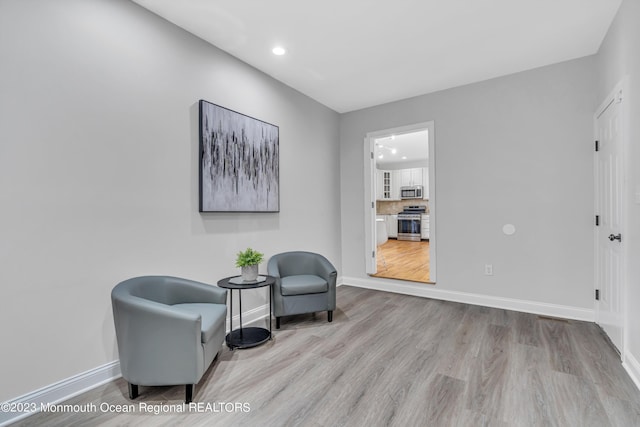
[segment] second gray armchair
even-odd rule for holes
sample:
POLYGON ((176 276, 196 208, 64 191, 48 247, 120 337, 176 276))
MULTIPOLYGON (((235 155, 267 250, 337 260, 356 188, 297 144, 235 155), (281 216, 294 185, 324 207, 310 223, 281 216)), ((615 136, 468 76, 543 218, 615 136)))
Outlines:
POLYGON ((276 283, 272 286, 273 308, 273 314, 276 319, 276 328, 280 329, 280 317, 291 315, 327 311, 328 322, 333 321, 333 312, 336 308, 336 287, 337 273, 335 267, 322 255, 310 252, 295 251, 277 254, 270 258, 267 266, 268 274, 276 278, 276 283))

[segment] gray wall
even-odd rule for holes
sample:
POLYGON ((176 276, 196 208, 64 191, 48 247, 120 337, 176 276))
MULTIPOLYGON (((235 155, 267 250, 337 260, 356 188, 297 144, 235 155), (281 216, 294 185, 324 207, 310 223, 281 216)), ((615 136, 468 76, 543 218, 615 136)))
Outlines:
POLYGON ((640 265, 637 261, 640 257, 640 205, 636 201, 636 194, 640 194, 640 147, 639 143, 640 133, 640 57, 640 2, 633 0, 624 0, 615 19, 610 28, 597 56, 598 79, 597 84, 597 100, 601 103, 619 81, 626 77, 629 83, 627 92, 623 95, 629 109, 628 146, 626 169, 628 177, 627 191, 625 195, 627 209, 625 213, 628 221, 628 228, 625 232, 625 242, 628 251, 627 274, 627 282, 628 292, 624 300, 628 304, 626 324, 627 334, 627 348, 623 359, 635 369, 636 377, 640 379, 640 313, 636 304, 640 299, 640 265))
POLYGON ((347 284, 350 278, 365 279, 363 167, 363 137, 368 132, 433 120, 435 124, 435 162, 437 205, 437 289, 590 309, 593 305, 593 156, 592 152, 595 74, 593 56, 345 114, 341 122, 341 176, 343 275, 347 284), (513 223, 518 230, 508 238, 502 232, 502 225, 513 223), (484 264, 493 264, 494 276, 484 276, 484 264))
MULTIPOLYGON (((0 281, 3 290, 0 305, 2 360, 0 367, 0 401, 15 397, 117 359, 110 300, 111 287, 125 278, 146 274, 171 274, 211 283, 239 272, 234 266, 235 254, 249 245, 269 256, 285 249, 319 250, 340 267, 340 238, 338 114, 126 0, 1 0, 0 7, 0 281), (197 101, 201 98, 280 126, 280 214, 198 214, 197 101)), ((247 295, 244 306, 246 310, 265 304, 263 294, 247 295)))

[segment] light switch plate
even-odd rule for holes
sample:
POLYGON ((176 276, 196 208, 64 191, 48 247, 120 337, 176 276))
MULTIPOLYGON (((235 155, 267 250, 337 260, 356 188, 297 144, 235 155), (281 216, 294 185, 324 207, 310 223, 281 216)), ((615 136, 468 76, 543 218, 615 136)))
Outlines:
POLYGON ((485 264, 485 275, 491 276, 492 274, 493 276, 493 268, 492 264, 485 264))

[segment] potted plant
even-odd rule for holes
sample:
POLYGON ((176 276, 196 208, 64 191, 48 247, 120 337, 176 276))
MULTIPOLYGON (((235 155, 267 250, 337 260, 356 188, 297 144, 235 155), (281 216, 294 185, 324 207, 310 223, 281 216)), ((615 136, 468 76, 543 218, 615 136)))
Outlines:
POLYGON ((237 253, 236 266, 241 268, 241 272, 243 281, 256 281, 258 274, 258 266, 263 260, 264 254, 254 250, 252 248, 248 248, 244 251, 237 253))

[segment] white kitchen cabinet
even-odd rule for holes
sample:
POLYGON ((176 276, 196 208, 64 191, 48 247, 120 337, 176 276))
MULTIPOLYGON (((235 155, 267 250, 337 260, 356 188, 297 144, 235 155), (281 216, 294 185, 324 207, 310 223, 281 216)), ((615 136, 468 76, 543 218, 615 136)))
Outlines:
POLYGON ((410 178, 412 183, 411 185, 423 185, 423 168, 413 168, 415 169, 411 169, 411 174, 410 178))
POLYGON ((385 227, 387 234, 388 238, 397 238, 398 227, 397 226, 397 215, 390 215, 376 214, 376 221, 384 221, 385 227))
POLYGON ((391 180, 391 199, 394 200, 399 200, 401 199, 400 195, 401 179, 400 180, 401 171, 399 170, 394 170, 392 171, 391 180))
POLYGON ((401 186, 410 186, 423 185, 423 168, 412 168, 408 169, 404 169, 400 170, 400 174, 401 186))
POLYGON ((397 214, 393 214, 395 215, 386 215, 386 221, 388 237, 391 238, 397 238, 398 230, 398 225, 397 214))
POLYGON ((428 201, 429 197, 429 177, 428 168, 422 168, 422 177, 423 193, 423 199, 428 201))
POLYGON ((384 170, 376 170, 376 200, 392 200, 393 179, 393 175, 392 171, 384 170))
POLYGON ((429 215, 423 214, 421 217, 421 239, 426 240, 430 239, 430 226, 429 215))

